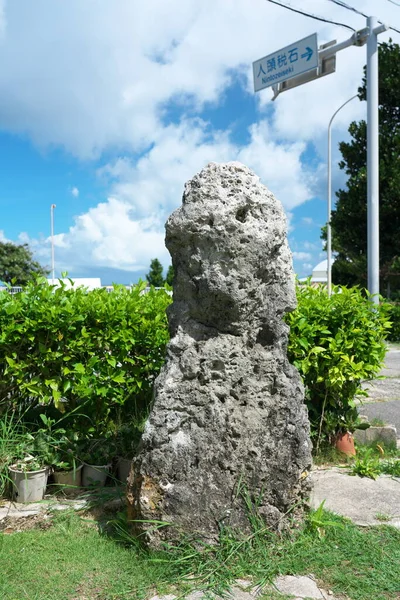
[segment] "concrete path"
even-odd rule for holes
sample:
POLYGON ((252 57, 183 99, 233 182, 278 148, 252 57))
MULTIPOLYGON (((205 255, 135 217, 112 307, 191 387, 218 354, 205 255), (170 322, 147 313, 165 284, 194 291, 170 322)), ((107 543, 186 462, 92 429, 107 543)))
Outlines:
POLYGON ((385 425, 393 425, 397 431, 397 436, 400 440, 400 400, 391 400, 377 403, 365 404, 359 409, 359 413, 367 416, 370 422, 374 419, 378 419, 384 422, 385 425))
POLYGON ((395 426, 397 430, 397 435, 400 439, 400 346, 391 346, 385 358, 385 365, 380 374, 386 379, 378 379, 368 383, 363 386, 368 392, 368 398, 363 399, 362 404, 359 408, 359 413, 368 416, 369 420, 376 418, 381 420, 386 424, 391 424, 395 426))
POLYGON ((312 508, 316 509, 325 500, 325 508, 340 515, 350 518, 354 523, 364 526, 369 525, 380 525, 384 522, 400 529, 400 478, 394 478, 384 475, 379 476, 376 480, 349 475, 340 468, 331 468, 329 469, 319 469, 312 472, 311 476, 314 486, 311 501, 312 508))

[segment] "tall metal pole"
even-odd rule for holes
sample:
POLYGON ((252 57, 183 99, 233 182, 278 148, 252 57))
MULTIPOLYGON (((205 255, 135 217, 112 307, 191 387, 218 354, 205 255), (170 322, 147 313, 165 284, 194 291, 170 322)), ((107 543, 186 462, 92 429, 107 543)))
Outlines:
POLYGON ((54 284, 55 274, 55 264, 54 243, 54 209, 56 208, 56 204, 51 204, 51 257, 51 262, 52 280, 52 284, 54 284))
POLYGON ((367 25, 369 30, 367 42, 367 165, 367 247, 368 269, 368 290, 373 295, 373 301, 378 304, 379 284, 379 106, 378 59, 377 28, 378 23, 376 17, 367 17, 367 25))
POLYGON ((359 96, 356 94, 343 103, 335 112, 331 118, 328 127, 328 181, 327 183, 328 187, 327 218, 327 276, 328 296, 331 297, 332 285, 332 255, 331 232, 331 223, 330 225, 332 208, 331 194, 332 190, 331 179, 332 167, 331 162, 331 127, 334 119, 338 112, 352 100, 359 96))

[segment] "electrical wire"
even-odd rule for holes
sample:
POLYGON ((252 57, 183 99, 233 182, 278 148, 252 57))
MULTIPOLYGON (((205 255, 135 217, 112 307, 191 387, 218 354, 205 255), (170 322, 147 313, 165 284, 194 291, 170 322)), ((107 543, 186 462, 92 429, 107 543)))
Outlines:
MULTIPOLYGON (((356 13, 365 18, 368 18, 368 15, 349 5, 342 0, 328 0, 331 2, 341 7, 356 13)), ((400 34, 400 30, 396 29, 395 27, 389 26, 389 29, 394 31, 400 34)), ((397 3, 392 0, 387 0, 389 1, 396 5, 400 7, 400 4, 397 3)), ((377 20, 381 25, 382 21, 377 20)))
POLYGON ((279 2, 276 0, 265 0, 271 3, 282 7, 287 9, 291 11, 302 15, 319 21, 336 25, 349 29, 354 32, 356 31, 354 28, 348 25, 330 20, 320 17, 316 15, 299 10, 294 8, 289 5, 279 2))
POLYGON ((395 0, 387 0, 396 6, 400 7, 400 4, 399 3, 394 1, 395 0))
POLYGON ((364 17, 365 19, 368 16, 355 8, 347 4, 341 0, 328 0, 331 2, 341 7, 356 13, 364 17))

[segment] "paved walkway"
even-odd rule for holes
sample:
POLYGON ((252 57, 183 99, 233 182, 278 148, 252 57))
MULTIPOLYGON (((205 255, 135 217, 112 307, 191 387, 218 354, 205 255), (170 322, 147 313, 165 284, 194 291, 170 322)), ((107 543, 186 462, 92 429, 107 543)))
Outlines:
POLYGON ((400 479, 384 475, 379 476, 376 480, 349 475, 344 469, 335 468, 316 469, 311 475, 314 486, 311 498, 311 506, 315 509, 325 500, 324 508, 350 519, 357 524, 362 526, 388 524, 400 528, 400 479))
POLYGON ((359 413, 368 416, 369 420, 376 418, 381 420, 386 424, 391 424, 395 426, 397 430, 397 435, 400 439, 400 346, 391 346, 385 358, 385 365, 380 374, 385 379, 377 379, 363 386, 368 392, 368 398, 363 399, 363 403, 359 409, 359 413))

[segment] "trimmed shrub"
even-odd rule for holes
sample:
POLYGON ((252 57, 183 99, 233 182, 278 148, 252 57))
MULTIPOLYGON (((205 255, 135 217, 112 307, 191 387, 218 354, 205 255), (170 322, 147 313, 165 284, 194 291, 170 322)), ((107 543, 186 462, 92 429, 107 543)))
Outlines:
POLYGON ((355 396, 364 394, 360 387, 362 381, 374 378, 378 373, 382 365, 386 350, 385 338, 390 327, 387 305, 374 306, 360 289, 333 286, 333 293, 329 299, 325 288, 321 286, 299 285, 297 289, 298 307, 295 311, 285 316, 290 328, 288 351, 289 360, 298 368, 303 379, 313 436, 320 442, 322 438, 330 438, 341 432, 352 431, 357 425, 358 419, 355 396))
POLYGON ((392 326, 388 334, 388 340, 394 342, 400 342, 400 303, 389 303, 389 312, 391 323, 392 321, 392 326))
POLYGON ((153 382, 164 360, 166 344, 169 338, 165 310, 171 300, 166 291, 153 289, 144 294, 146 284, 142 283, 128 290, 123 286, 116 286, 110 294, 105 288, 88 291, 83 288, 67 289, 63 283, 57 288, 39 280, 26 286, 23 292, 11 296, 6 292, 0 293, 0 406, 9 409, 17 408, 32 409, 38 406, 38 412, 73 415, 74 428, 79 427, 86 432, 101 436, 113 420, 119 419, 128 414, 138 422, 146 416, 151 399, 153 382))

